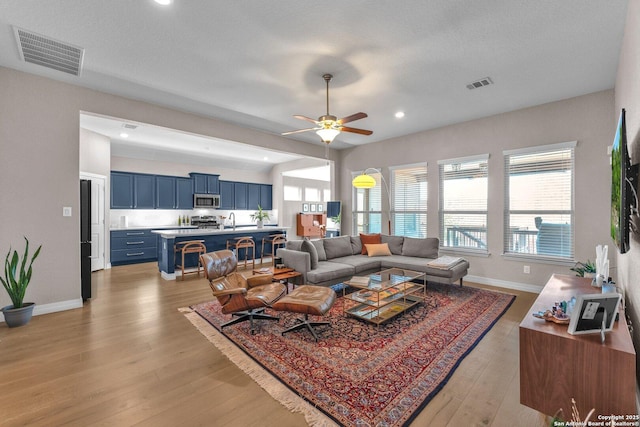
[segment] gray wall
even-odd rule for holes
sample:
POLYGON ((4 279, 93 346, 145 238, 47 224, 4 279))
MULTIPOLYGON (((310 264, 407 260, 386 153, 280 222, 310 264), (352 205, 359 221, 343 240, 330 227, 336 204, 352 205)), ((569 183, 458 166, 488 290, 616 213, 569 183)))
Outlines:
POLYGON ((423 132, 396 139, 354 148, 341 153, 342 164, 340 193, 344 202, 342 231, 349 234, 352 226, 351 203, 351 172, 371 167, 383 167, 383 173, 389 178, 388 167, 419 162, 428 162, 428 235, 438 237, 438 160, 485 154, 489 153, 489 187, 488 240, 489 257, 467 256, 471 263, 470 273, 477 281, 526 289, 540 289, 554 272, 570 274, 569 266, 505 260, 502 255, 503 230, 504 184, 503 150, 512 149, 577 140, 575 182, 575 202, 576 256, 578 260, 594 259, 596 244, 612 244, 609 235, 609 215, 610 169, 606 146, 611 145, 615 127, 611 122, 614 106, 613 90, 601 92, 423 132), (523 274, 524 264, 530 265, 531 274, 523 274))
MULTIPOLYGON (((615 89, 615 110, 610 118, 610 127, 615 127, 621 108, 626 108, 627 137, 633 164, 640 163, 640 1, 635 0, 629 2, 623 42, 621 50, 615 89)), ((631 317, 635 326, 633 337, 636 350, 640 348, 640 234, 632 233, 630 237, 630 251, 623 255, 617 254, 618 276, 618 283, 622 285, 626 292, 627 306, 627 312, 631 317)), ((640 228, 640 220, 636 218, 636 225, 640 228)), ((640 362, 637 367, 637 374, 640 375, 640 362)))
MULTIPOLYGON (((320 158, 325 156, 324 147, 291 140, 274 135, 243 128, 221 121, 124 98, 0 67, 0 183, 2 190, 0 209, 0 255, 4 256, 11 245, 22 249, 24 234, 35 244, 43 244, 42 253, 36 261, 31 285, 27 291, 26 300, 61 308, 76 306, 80 298, 79 227, 78 211, 79 207, 79 112, 86 112, 118 117, 212 137, 224 138, 272 149, 320 158), (62 206, 70 206, 73 210, 73 217, 62 217, 62 206)), ((0 307, 11 303, 5 292, 0 292, 0 307)))

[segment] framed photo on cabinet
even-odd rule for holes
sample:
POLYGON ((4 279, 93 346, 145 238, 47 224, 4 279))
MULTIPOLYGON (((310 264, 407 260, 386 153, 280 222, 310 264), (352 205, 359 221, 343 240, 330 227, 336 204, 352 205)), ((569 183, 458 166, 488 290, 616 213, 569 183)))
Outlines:
POLYGON ((318 204, 317 207, 317 212, 322 213, 324 211, 323 206, 323 204, 318 204))
POLYGON ((309 212, 309 203, 303 203, 302 206, 302 212, 307 213, 305 212, 309 212))
POLYGON ((312 212, 316 212, 316 204, 312 204, 314 203, 310 204, 310 211, 312 212))

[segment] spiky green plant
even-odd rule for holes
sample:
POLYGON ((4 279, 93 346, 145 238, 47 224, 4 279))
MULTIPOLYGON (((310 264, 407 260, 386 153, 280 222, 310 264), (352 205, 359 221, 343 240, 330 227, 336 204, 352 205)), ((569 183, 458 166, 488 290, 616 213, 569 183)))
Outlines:
POLYGON ((269 220, 270 218, 268 212, 264 211, 261 207, 262 206, 258 205, 258 211, 257 211, 250 215, 250 219, 253 221, 258 221, 269 220))
POLYGON ((26 244, 21 263, 20 258, 16 250, 12 252, 11 247, 5 259, 4 278, 0 277, 0 279, 12 302, 14 308, 22 308, 24 296, 32 275, 32 264, 40 252, 42 245, 40 245, 33 255, 27 267, 27 262, 29 255, 29 240, 25 237, 26 244), (20 262, 20 270, 17 269, 20 262))

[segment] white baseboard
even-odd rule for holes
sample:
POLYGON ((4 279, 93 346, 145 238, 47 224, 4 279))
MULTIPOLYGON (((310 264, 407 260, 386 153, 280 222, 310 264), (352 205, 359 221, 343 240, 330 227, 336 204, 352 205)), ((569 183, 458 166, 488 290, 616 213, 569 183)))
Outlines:
POLYGON ((165 280, 171 280, 175 281, 176 279, 177 274, 175 273, 167 273, 163 271, 161 271, 161 277, 165 280))
MULTIPOLYGON (((62 311, 74 309, 83 307, 83 301, 81 297, 77 299, 57 302, 46 304, 37 304, 34 308, 33 314, 34 316, 57 312, 62 311)), ((4 315, 0 314, 0 321, 4 323, 4 315)))
POLYGON ((478 276, 468 275, 463 278, 463 282, 466 281, 487 285, 494 286, 528 292, 535 293, 539 294, 544 286, 540 286, 534 285, 515 282, 506 281, 498 279, 488 278, 478 276))

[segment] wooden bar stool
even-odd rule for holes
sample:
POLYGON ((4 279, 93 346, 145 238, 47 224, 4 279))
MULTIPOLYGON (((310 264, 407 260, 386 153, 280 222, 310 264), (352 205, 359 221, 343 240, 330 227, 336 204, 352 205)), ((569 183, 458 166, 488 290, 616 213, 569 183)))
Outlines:
POLYGON ((274 266, 274 261, 277 248, 282 247, 286 244, 286 235, 282 233, 279 233, 266 236, 262 238, 261 247, 261 258, 260 263, 263 264, 263 259, 266 255, 270 255, 272 259, 271 265, 274 266), (269 248, 271 252, 265 252, 265 244, 268 250, 269 248))
POLYGON ((184 280, 186 274, 197 273, 200 277, 200 270, 202 266, 200 259, 200 255, 207 253, 207 250, 203 240, 195 240, 189 241, 177 242, 174 246, 174 251, 177 256, 180 252, 180 257, 176 256, 176 262, 175 267, 180 268, 182 276, 182 280, 184 280), (185 254, 197 253, 197 270, 186 272, 185 269, 185 254))
POLYGON ((255 268, 255 242, 251 236, 241 236, 235 238, 232 240, 228 240, 226 245, 227 249, 232 250, 236 253, 236 257, 238 261, 238 266, 240 263, 240 251, 244 249, 244 267, 246 270, 249 260, 252 264, 252 268, 255 268), (251 252, 251 258, 249 258, 249 252, 251 252))

